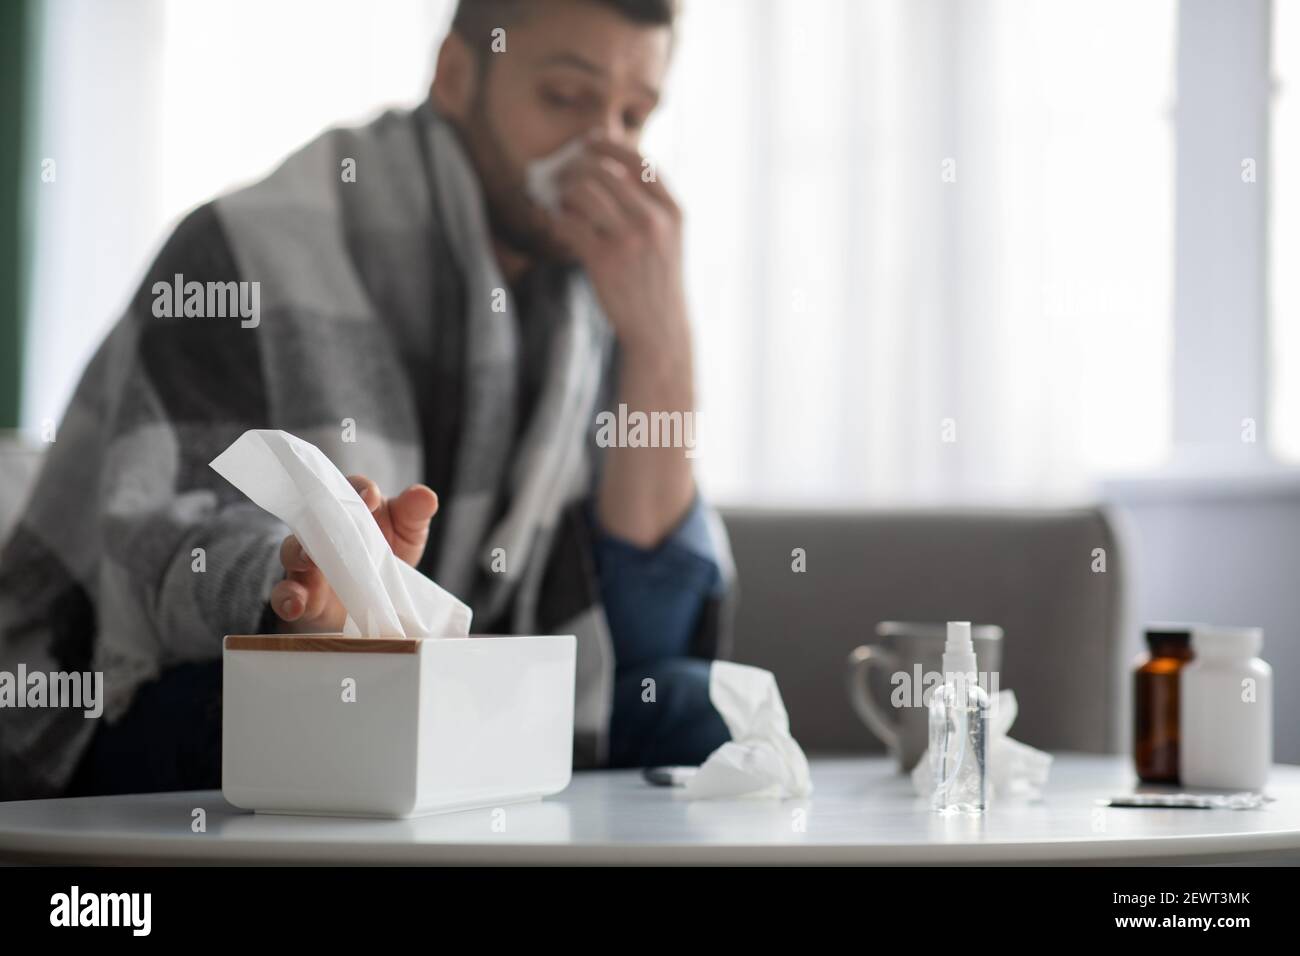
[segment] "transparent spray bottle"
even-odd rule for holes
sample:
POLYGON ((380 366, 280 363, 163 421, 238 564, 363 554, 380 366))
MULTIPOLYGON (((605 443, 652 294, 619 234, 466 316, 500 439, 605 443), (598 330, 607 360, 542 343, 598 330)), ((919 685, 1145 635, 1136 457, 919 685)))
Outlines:
POLYGON ((941 813, 981 813, 986 808, 988 795, 987 753, 990 700, 986 691, 978 684, 975 658, 969 622, 949 622, 943 661, 943 682, 933 689, 929 710, 929 752, 934 786, 932 809, 941 813))

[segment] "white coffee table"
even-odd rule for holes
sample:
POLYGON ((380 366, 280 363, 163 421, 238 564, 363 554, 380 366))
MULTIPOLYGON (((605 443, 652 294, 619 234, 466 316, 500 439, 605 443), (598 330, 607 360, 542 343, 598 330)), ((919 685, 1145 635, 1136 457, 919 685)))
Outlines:
POLYGON ((647 785, 636 771, 578 772, 566 792, 539 802, 396 821, 250 814, 233 808, 212 791, 0 803, 0 863, 130 863, 303 862, 351 864, 744 864, 1149 863, 1300 862, 1300 766, 1275 766, 1268 791, 1277 801, 1258 811, 1098 808, 1095 799, 1130 791, 1135 781, 1128 758, 1058 754, 1045 800, 1032 804, 1004 804, 991 809, 983 818, 944 818, 931 814, 884 757, 813 760, 814 794, 807 800, 685 800, 680 791, 647 785), (206 811, 206 832, 192 831, 195 808, 206 811))

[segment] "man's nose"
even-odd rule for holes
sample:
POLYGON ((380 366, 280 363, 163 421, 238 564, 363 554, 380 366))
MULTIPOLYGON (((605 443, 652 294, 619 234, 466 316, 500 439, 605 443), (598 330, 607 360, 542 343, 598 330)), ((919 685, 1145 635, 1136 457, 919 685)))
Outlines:
POLYGON ((606 140, 621 146, 632 148, 636 148, 636 138, 633 132, 628 130, 625 125, 621 113, 613 113, 605 118, 591 130, 590 135, 594 138, 606 140))

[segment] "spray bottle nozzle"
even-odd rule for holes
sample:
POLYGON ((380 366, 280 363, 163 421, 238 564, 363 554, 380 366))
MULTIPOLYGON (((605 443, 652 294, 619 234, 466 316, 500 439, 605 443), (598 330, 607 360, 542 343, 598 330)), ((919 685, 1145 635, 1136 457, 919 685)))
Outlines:
POLYGON ((947 638, 943 658, 943 670, 945 675, 952 673, 974 673, 976 669, 975 657, 971 632, 971 624, 967 621, 950 621, 947 625, 947 638))

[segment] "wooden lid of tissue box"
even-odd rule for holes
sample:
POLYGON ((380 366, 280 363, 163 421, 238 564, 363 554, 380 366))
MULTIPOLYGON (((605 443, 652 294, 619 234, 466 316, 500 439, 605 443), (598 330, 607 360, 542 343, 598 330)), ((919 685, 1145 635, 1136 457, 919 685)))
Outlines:
POLYGON ((232 650, 309 652, 391 653, 396 654, 417 654, 422 638, 356 638, 330 634, 289 635, 227 635, 224 640, 225 649, 232 650))

